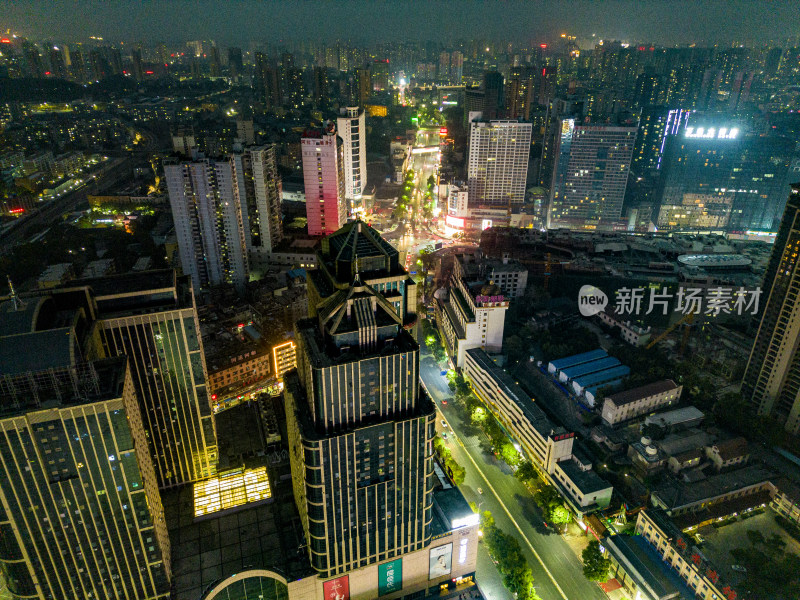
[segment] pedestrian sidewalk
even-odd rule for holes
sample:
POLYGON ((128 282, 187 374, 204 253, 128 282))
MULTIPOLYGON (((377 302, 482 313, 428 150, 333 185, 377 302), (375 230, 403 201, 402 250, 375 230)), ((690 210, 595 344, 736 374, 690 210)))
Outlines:
POLYGON ((587 534, 573 521, 567 525, 566 532, 561 536, 577 557, 582 560, 582 552, 595 537, 587 534))

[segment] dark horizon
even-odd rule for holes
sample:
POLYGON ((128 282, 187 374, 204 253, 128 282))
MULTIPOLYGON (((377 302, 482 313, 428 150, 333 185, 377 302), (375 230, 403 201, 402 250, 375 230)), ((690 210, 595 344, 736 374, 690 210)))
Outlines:
POLYGON ((489 41, 545 42, 558 38, 562 32, 577 36, 584 45, 602 39, 653 43, 666 46, 783 43, 786 39, 799 37, 800 13, 795 2, 766 2, 753 0, 673 0, 609 0, 605 2, 574 0, 483 2, 476 0, 454 0, 393 2, 361 0, 287 2, 282 0, 265 3, 248 0, 223 3, 211 0, 165 2, 158 0, 146 3, 130 0, 79 3, 66 0, 43 1, 7 1, 0 28, 33 39, 75 43, 96 35, 109 42, 177 43, 199 39, 212 39, 224 46, 246 46, 250 41, 275 43, 308 40, 330 42, 338 39, 361 43, 392 42, 401 40, 450 42, 477 38, 489 41))

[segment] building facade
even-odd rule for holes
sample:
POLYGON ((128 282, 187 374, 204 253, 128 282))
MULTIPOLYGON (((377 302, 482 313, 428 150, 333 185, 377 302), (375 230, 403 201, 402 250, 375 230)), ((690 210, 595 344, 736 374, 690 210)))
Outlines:
POLYGON ((305 531, 311 565, 323 577, 336 576, 423 549, 431 543, 433 472, 431 445, 435 432, 435 408, 419 384, 419 346, 407 331, 392 288, 380 292, 378 283, 367 284, 367 275, 400 273, 382 266, 383 253, 371 251, 356 234, 365 225, 357 221, 328 239, 337 250, 334 273, 322 270, 309 273, 310 318, 296 323, 297 370, 284 374, 286 408, 295 499, 305 531))
POLYGON ((343 144, 336 134, 334 125, 330 122, 325 130, 306 131, 301 139, 303 172, 305 186, 306 210, 309 234, 317 236, 326 235, 334 232, 344 225, 347 214, 347 208, 345 196, 345 186, 343 144))
POLYGON ((101 338, 110 356, 127 355, 130 362, 131 375, 140 405, 143 422, 160 487, 169 487, 206 478, 216 473, 217 455, 216 434, 211 402, 206 383, 207 373, 202 341, 192 289, 187 277, 177 277, 174 271, 165 270, 87 280, 80 282, 92 291, 97 306, 98 318, 102 324, 101 338))
POLYGON ((483 120, 483 113, 475 113, 470 116, 470 131, 468 167, 469 207, 509 207, 513 204, 520 204, 524 202, 528 162, 533 125, 516 120, 483 120))
POLYGON ((71 598, 167 600, 170 590, 170 545, 154 468, 128 362, 124 357, 105 358, 89 295, 58 291, 47 295, 0 303, 0 387, 4 400, 0 409, 0 566, 9 597, 48 600, 71 598))
POLYGON ((620 221, 637 128, 602 125, 581 125, 573 118, 559 120, 559 131, 556 136, 555 157, 547 218, 548 228, 611 229, 620 221))
POLYGON ((353 211, 361 207, 362 195, 367 183, 366 132, 365 112, 363 108, 355 107, 346 107, 341 109, 341 115, 337 120, 337 126, 338 132, 343 141, 343 163, 345 198, 353 211))
POLYGON ((230 162, 207 159, 189 161, 165 160, 164 169, 183 273, 192 277, 192 284, 196 291, 221 284, 232 284, 242 293, 249 278, 249 272, 240 198, 234 194, 234 177, 230 162))
POLYGON ((761 321, 742 381, 742 393, 752 411, 760 415, 771 415, 783 422, 786 429, 794 434, 800 431, 800 304, 797 300, 797 294, 800 289, 800 205, 800 184, 794 184, 791 190, 774 244, 761 289, 764 306, 761 321))

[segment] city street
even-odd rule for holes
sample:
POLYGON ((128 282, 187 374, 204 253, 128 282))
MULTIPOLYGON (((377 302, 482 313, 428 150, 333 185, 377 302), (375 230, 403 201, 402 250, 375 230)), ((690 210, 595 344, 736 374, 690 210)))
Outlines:
MULTIPOLYGON (((605 595, 598 586, 583 577, 581 562, 561 536, 544 525, 539 510, 527 489, 514 477, 509 468, 481 447, 483 435, 468 435, 459 409, 450 402, 445 407, 441 400, 452 398, 446 379, 431 356, 424 350, 420 364, 421 379, 434 401, 441 416, 437 418, 437 426, 448 433, 447 442, 455 460, 466 469, 466 479, 461 489, 468 501, 479 503, 479 510, 490 510, 501 530, 518 538, 532 568, 535 588, 543 600, 581 600, 604 599, 605 595), (442 427, 441 420, 447 422, 447 427, 442 427)), ((480 584, 481 570, 476 574, 480 584)))

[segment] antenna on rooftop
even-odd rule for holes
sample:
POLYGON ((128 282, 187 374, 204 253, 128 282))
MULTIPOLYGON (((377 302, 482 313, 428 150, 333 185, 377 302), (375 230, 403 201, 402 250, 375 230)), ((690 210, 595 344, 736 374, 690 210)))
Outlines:
POLYGON ((7 279, 9 288, 10 296, 15 311, 19 310, 24 307, 24 303, 18 296, 15 289, 12 281, 9 275, 7 275, 7 279))

